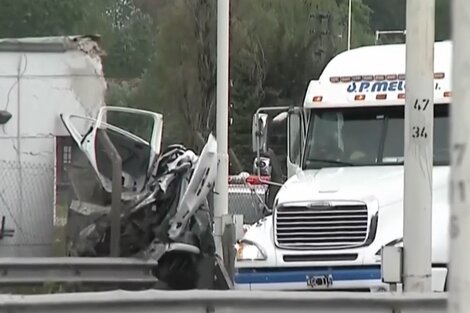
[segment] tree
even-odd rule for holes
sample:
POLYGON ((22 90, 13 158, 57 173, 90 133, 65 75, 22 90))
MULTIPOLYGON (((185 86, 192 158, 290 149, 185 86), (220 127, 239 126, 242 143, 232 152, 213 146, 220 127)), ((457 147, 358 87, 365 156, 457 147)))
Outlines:
MULTIPOLYGON (((327 61, 338 51, 346 47, 345 39, 347 15, 347 8, 328 0, 297 0, 293 1, 275 0, 240 0, 232 2, 231 27, 231 76, 233 83, 231 90, 234 124, 230 131, 230 144, 242 158, 247 170, 250 164, 251 154, 247 149, 250 143, 251 114, 261 105, 275 105, 287 102, 294 104, 301 103, 309 80, 318 76, 327 61)), ((171 2, 159 1, 161 10, 159 14, 152 14, 156 28, 156 53, 152 64, 145 76, 136 98, 145 108, 164 113, 166 140, 183 142, 194 147, 199 138, 214 130, 215 119, 216 27, 216 0, 176 0, 171 2)), ((372 39, 371 32, 365 34, 368 10, 364 5, 363 10, 356 13, 366 15, 357 21, 359 29, 353 43, 360 45, 372 39)))
MULTIPOLYGON (((105 73, 109 80, 108 104, 138 107, 163 113, 165 124, 165 142, 182 142, 194 148, 207 133, 215 130, 216 38, 216 0, 34 0, 0 0, 0 35, 13 37, 97 33, 102 34, 103 45, 108 54, 104 61, 105 73)), ((242 160, 247 170, 251 163, 250 140, 251 116, 258 107, 266 105, 301 104, 309 81, 318 77, 327 61, 338 52, 346 48, 347 20, 347 0, 238 0, 232 2, 231 27, 231 76, 233 84, 231 91, 233 125, 230 130, 230 143, 242 160)), ((352 45, 357 46, 373 42, 373 35, 369 28, 370 9, 360 0, 354 0, 353 23, 354 27, 352 45)))
MULTIPOLYGON (((0 0, 0 37, 49 36, 83 34, 100 34, 102 39, 102 45, 108 56, 103 59, 104 71, 108 81, 108 90, 106 99, 107 105, 132 106, 137 106, 134 102, 137 86, 141 83, 141 79, 152 60, 154 53, 154 28, 152 18, 137 7, 132 0, 26 0, 0 0)), ((140 120, 123 120, 122 116, 117 116, 113 121, 146 138, 148 137, 150 125, 144 123, 140 120)))
POLYGON ((216 0, 175 0, 172 4, 165 6, 164 13, 160 12, 157 28, 156 40, 157 44, 155 57, 151 67, 144 77, 144 81, 138 93, 137 102, 141 103, 145 108, 164 113, 166 125, 166 140, 183 142, 192 147, 198 146, 201 137, 214 130, 215 116, 215 80, 216 12, 216 0), (157 81, 159 88, 154 88, 157 81))
MULTIPOLYGON (((231 130, 231 145, 244 163, 246 171, 250 169, 252 157, 251 148, 251 115, 261 106, 295 105, 300 106, 303 102, 307 86, 310 80, 317 79, 327 62, 337 53, 346 48, 347 6, 328 0, 298 0, 294 1, 272 0, 239 0, 234 8, 233 17, 232 80, 233 78, 232 99, 234 106, 234 124, 231 130)), ((362 5, 355 9, 354 17, 356 30, 352 42, 354 46, 370 43, 373 39, 372 34, 368 28, 368 19, 369 9, 362 5)))
POLYGON ((134 0, 135 5, 143 12, 146 12, 154 21, 158 21, 159 17, 162 16, 161 12, 165 12, 165 10, 169 5, 173 5, 173 1, 171 0, 134 0))
POLYGON ((450 4, 450 0, 436 0, 436 23, 435 27, 436 36, 436 40, 447 40, 451 38, 451 19, 450 4))
POLYGON ((141 11, 134 4, 132 0, 17 0, 0 0, 0 37, 21 37, 90 34, 101 34, 103 47, 107 51, 108 57, 104 59, 105 73, 108 77, 132 78, 139 77, 149 65, 154 48, 152 19, 141 11))
POLYGON ((13 1, 9 0, 0 0, 0 37, 14 37, 47 36, 96 33, 98 30, 107 36, 111 28, 105 16, 105 8, 110 4, 112 0, 70 0, 66 1, 60 0, 17 0, 13 1))
MULTIPOLYGON (((372 30, 405 30, 406 26, 406 0, 389 0, 385 1, 381 0, 364 0, 365 4, 369 6, 372 10, 371 21, 371 26, 372 30)), ((450 38, 450 0, 436 0, 436 40, 444 40, 450 38)), ((338 0, 341 1, 348 1, 346 0, 338 0)))
POLYGON ((105 47, 109 56, 105 61, 106 76, 114 78, 120 78, 126 80, 142 76, 150 64, 154 54, 155 44, 153 33, 154 29, 151 17, 139 9, 132 0, 112 0, 106 9, 105 14, 108 19, 111 26, 111 32, 107 38, 105 47))

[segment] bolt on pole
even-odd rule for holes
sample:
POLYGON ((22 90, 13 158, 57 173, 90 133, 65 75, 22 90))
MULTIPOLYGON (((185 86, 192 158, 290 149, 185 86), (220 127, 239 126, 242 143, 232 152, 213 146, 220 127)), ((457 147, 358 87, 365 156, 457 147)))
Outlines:
POLYGON ((433 145, 434 83, 434 28, 435 0, 408 0, 406 10, 406 85, 404 167, 404 234, 403 238, 404 254, 403 264, 404 268, 403 279, 405 292, 424 292, 431 291, 432 198, 433 145))
POLYGON ((217 253, 221 257, 223 256, 222 247, 223 221, 223 216, 228 215, 228 119, 229 95, 229 11, 230 0, 217 0, 217 92, 216 99, 217 103, 216 112, 216 136, 218 144, 218 151, 219 159, 214 196, 214 229, 217 253))
POLYGON ((469 295, 470 273, 468 266, 470 262, 470 204, 468 196, 470 192, 470 156, 467 151, 470 144, 470 95, 468 70, 470 66, 470 42, 467 35, 470 30, 470 0, 455 0, 451 2, 452 8, 451 20, 452 24, 453 53, 452 58, 453 62, 452 69, 452 102, 450 110, 451 124, 451 160, 450 199, 451 206, 450 227, 449 302, 448 308, 450 313, 470 313, 470 299, 469 295))

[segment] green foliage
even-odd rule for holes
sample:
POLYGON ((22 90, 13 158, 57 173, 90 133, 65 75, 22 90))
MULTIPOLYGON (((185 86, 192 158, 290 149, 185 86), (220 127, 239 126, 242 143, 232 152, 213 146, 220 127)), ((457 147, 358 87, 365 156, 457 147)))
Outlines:
POLYGON ((446 40, 450 39, 451 35, 451 25, 450 0, 436 0, 435 8, 436 14, 436 25, 435 23, 436 40, 446 40))
POLYGON ((122 0, 118 1, 113 1, 106 9, 106 14, 112 25, 112 32, 106 44, 106 48, 107 52, 110 57, 105 60, 105 66, 107 77, 132 79, 141 76, 149 65, 151 61, 155 47, 155 43, 153 34, 154 28, 152 19, 135 6, 132 0, 122 0))
MULTIPOLYGON (((1 7, 4 15, 19 17, 15 20, 7 18, 0 19, 0 35, 12 37, 96 33, 103 34, 103 44, 108 56, 104 61, 106 75, 123 81, 141 77, 135 86, 110 80, 107 100, 109 104, 144 108, 163 113, 165 122, 165 142, 182 142, 194 147, 199 143, 198 139, 215 129, 216 37, 216 0, 35 0, 35 5, 26 0, 0 0, 10 4, 1 7)), ((327 61, 338 51, 346 47, 346 33, 347 7, 329 0, 240 0, 232 2, 231 76, 233 84, 231 98, 234 105, 234 124, 230 132, 231 144, 247 168, 251 162, 250 141, 251 114, 261 105, 300 104, 308 81, 318 76, 327 61)), ((368 12, 365 7, 355 11, 354 19, 356 27, 353 43, 359 45, 367 42, 368 12)))
MULTIPOLYGON (((80 34, 100 34, 108 56, 104 59, 105 73, 110 80, 107 99, 109 104, 141 108, 164 113, 164 143, 184 143, 193 147, 198 146, 200 138, 215 130, 216 38, 216 0, 0 0, 0 37, 14 37, 80 34)), ((333 56, 347 48, 348 0, 232 0, 231 21, 231 98, 234 122, 230 130, 230 144, 248 171, 251 167, 251 116, 259 106, 300 105, 309 81, 318 77, 325 65, 333 56)), ((406 0, 352 0, 352 48, 373 43, 375 30, 403 30, 405 26, 405 14, 406 0)), ((450 29, 449 0, 436 0, 436 39, 449 38, 450 29)), ((136 122, 135 129, 146 131, 145 127, 136 122)))
MULTIPOLYGON (((406 27, 406 0, 364 0, 365 4, 370 7, 373 13, 370 26, 373 31, 380 30, 404 30, 406 27)), ((436 16, 436 40, 444 40, 450 38, 450 0, 436 0, 435 8, 436 16)), ((353 0, 354 5, 357 1, 353 0)), ((348 0, 339 0, 343 2, 348 0)))
POLYGON ((153 29, 153 23, 150 17, 139 10, 130 0, 6 0, 0 0, 0 37, 19 37, 94 34, 102 35, 103 45, 109 56, 104 60, 105 72, 108 77, 121 77, 130 78, 139 77, 149 65, 154 50, 153 29))
MULTIPOLYGON (((373 29, 371 25, 371 20, 374 17, 373 12, 370 7, 366 4, 364 0, 353 0, 352 12, 351 33, 351 48, 374 44, 374 36, 373 29)), ((348 0, 338 0, 339 4, 340 10, 342 14, 341 20, 345 22, 344 26, 345 30, 343 35, 346 40, 346 36, 348 15, 348 0)))
POLYGON ((109 4, 111 0, 33 0, 0 0, 0 37, 15 37, 46 36, 95 33, 99 30, 106 33, 109 28, 108 22, 105 17, 105 12, 102 8, 109 4))
MULTIPOLYGON (((231 130, 231 144, 248 171, 251 166, 252 155, 250 150, 251 144, 251 116, 259 106, 301 105, 308 82, 318 77, 326 64, 337 52, 346 48, 347 24, 347 5, 326 0, 305 0, 301 1, 265 0, 254 1, 246 0, 238 0, 234 6, 233 11, 232 34, 233 38, 232 47, 232 101, 234 105, 234 124, 231 130)), ((369 9, 361 4, 356 10, 354 15, 355 31, 352 40, 353 45, 360 45, 371 42, 372 37, 368 27, 369 9)))
POLYGON ((121 82, 110 80, 108 80, 108 93, 106 99, 106 103, 109 105, 118 106, 122 106, 127 107, 128 105, 135 95, 136 84, 131 82, 125 81, 121 82))
POLYGON ((163 113, 165 121, 165 141, 172 140, 185 143, 193 147, 197 146, 199 134, 205 135, 215 127, 215 69, 216 22, 215 18, 216 0, 175 0, 172 5, 166 6, 164 12, 159 19, 156 37, 156 52, 152 65, 144 77, 137 101, 146 108, 163 113))
MULTIPOLYGON (((153 125, 153 119, 147 116, 128 115, 128 113, 118 112, 111 112, 107 114, 107 122, 139 136, 145 140, 150 141, 153 125)), ((136 80, 124 81, 118 81, 108 80, 108 91, 106 99, 106 103, 111 106, 118 106, 125 107, 136 106, 134 102, 137 92, 137 87, 141 80, 137 78, 136 80)))

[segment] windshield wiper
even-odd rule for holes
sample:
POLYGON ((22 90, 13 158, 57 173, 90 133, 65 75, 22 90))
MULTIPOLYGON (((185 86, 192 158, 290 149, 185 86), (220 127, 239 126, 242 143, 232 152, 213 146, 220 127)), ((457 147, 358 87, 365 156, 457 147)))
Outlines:
POLYGON ((349 163, 347 162, 330 159, 324 159, 308 158, 306 161, 307 165, 310 162, 322 162, 331 164, 335 164, 345 166, 353 166, 356 164, 349 163))

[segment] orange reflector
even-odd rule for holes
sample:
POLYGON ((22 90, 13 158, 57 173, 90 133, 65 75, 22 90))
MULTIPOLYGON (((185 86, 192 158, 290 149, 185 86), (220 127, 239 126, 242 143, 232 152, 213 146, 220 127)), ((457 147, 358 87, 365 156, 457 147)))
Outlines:
POLYGON ((375 75, 375 80, 376 80, 380 81, 385 80, 385 75, 375 75))
POLYGON ((397 97, 399 98, 397 99, 405 99, 405 93, 399 93, 397 97))
POLYGON ((385 100, 387 98, 387 94, 377 94, 376 97, 377 100, 385 100))
POLYGON ((330 77, 330 82, 332 83, 336 83, 340 82, 340 77, 330 77))
POLYGON ((315 102, 321 102, 322 100, 322 96, 314 96, 312 101, 315 102))
POLYGON ((355 95, 355 98, 353 99, 360 101, 365 100, 365 95, 363 94, 359 94, 361 95, 355 95))
POLYGON ((399 74, 398 77, 399 80, 405 80, 406 79, 406 75, 404 74, 399 74))
POLYGON ((389 80, 397 80, 398 76, 399 75, 394 74, 390 74, 386 76, 386 79, 389 80))
POLYGON ((441 79, 445 78, 445 73, 439 72, 440 73, 435 73, 434 76, 435 79, 441 79))
POLYGON ((444 92, 444 97, 452 97, 452 92, 451 91, 448 91, 444 92))

